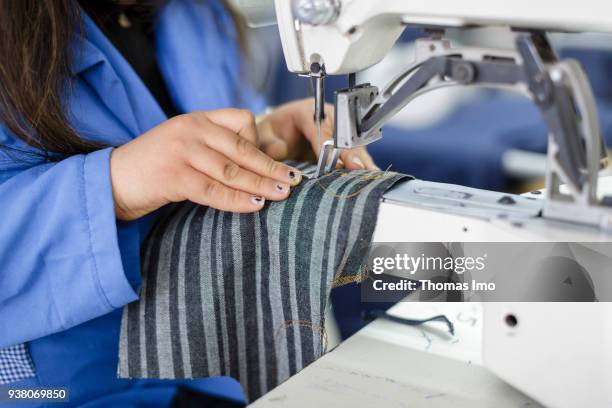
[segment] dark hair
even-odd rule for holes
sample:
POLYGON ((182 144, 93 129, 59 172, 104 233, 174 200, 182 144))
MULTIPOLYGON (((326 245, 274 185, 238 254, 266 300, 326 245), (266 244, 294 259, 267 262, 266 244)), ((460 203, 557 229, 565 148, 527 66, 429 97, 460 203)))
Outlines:
MULTIPOLYGON (((73 40, 82 36, 83 25, 77 0, 0 0, 0 122, 16 136, 29 145, 39 149, 47 160, 54 160, 76 154, 87 153, 105 147, 101 144, 81 138, 71 126, 66 116, 66 110, 71 88, 71 65, 74 58, 72 44, 73 40)), ((238 30, 239 38, 243 39, 244 34, 238 16, 230 10, 238 30)))

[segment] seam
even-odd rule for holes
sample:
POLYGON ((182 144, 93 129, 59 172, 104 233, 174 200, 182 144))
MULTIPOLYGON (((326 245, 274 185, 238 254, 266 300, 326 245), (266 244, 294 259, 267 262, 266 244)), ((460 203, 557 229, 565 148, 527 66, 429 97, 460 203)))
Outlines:
POLYGON ((93 269, 93 274, 98 292, 101 294, 107 306, 112 309, 114 308, 102 286, 99 275, 99 269, 97 263, 97 259, 94 250, 91 227, 91 221, 88 209, 89 209, 88 205, 87 188, 85 177, 87 158, 88 160, 89 155, 85 155, 83 161, 81 176, 81 185, 83 196, 83 201, 84 211, 86 219, 89 248, 92 257, 93 269))

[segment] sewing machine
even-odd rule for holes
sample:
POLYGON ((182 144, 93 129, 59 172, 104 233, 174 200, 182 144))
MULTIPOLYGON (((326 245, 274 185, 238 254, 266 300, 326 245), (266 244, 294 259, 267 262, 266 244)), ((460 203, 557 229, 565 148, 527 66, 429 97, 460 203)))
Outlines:
MULTIPOLYGON (((335 92, 335 137, 322 145, 317 170, 308 177, 319 177, 335 168, 340 150, 366 146, 383 137, 382 126, 413 99, 429 91, 450 86, 477 86, 504 89, 525 95, 538 107, 549 129, 549 140, 545 189, 520 196, 418 180, 400 185, 386 194, 381 204, 374 242, 469 242, 508 241, 607 242, 612 239, 612 180, 605 180, 602 187, 597 173, 606 165, 606 152, 600 132, 597 111, 587 77, 577 61, 558 59, 547 38, 546 32, 612 32, 612 14, 601 0, 584 0, 580 2, 517 0, 506 2, 475 0, 456 1, 452 0, 275 0, 275 11, 287 66, 291 72, 310 77, 315 85, 315 121, 322 121, 326 75, 347 75, 347 88, 335 92), (415 63, 381 89, 369 84, 357 84, 357 73, 377 63, 387 54, 406 26, 422 26, 431 34, 429 38, 417 40, 415 63), (467 46, 456 48, 444 35, 447 28, 468 28, 505 25, 515 33, 515 49, 510 51, 467 46)), ((571 304, 484 303, 483 353, 485 366, 505 381, 542 403, 551 407, 612 406, 612 393, 609 386, 612 374, 612 311, 606 304, 591 304, 586 314, 571 304), (510 314, 521 322, 520 329, 509 328, 506 318, 510 314), (580 321, 580 335, 568 330, 568 326, 580 321)), ((249 0, 250 11, 268 9, 272 1, 249 0)))

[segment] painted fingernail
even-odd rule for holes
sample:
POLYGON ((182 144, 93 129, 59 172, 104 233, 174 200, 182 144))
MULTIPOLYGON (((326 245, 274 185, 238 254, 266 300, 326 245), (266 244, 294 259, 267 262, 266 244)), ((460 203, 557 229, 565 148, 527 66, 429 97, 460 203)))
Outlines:
POLYGON ((355 156, 352 158, 352 162, 364 170, 365 166, 363 162, 359 156, 355 156))
POLYGON ((289 180, 294 181, 298 179, 299 173, 297 171, 293 170, 289 170, 288 172, 288 176, 289 180))
POLYGON ((277 191, 284 193, 285 193, 289 190, 289 186, 287 184, 279 183, 275 185, 277 186, 276 187, 277 191))
POLYGON ((255 205, 259 206, 263 205, 264 201, 265 201, 263 197, 259 196, 253 196, 252 195, 251 200, 255 205))

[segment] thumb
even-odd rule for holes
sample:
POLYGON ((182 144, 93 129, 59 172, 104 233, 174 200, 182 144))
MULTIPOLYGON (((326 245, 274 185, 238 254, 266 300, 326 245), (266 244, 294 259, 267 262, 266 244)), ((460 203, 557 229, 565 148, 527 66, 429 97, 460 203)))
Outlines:
POLYGON ((265 120, 257 124, 258 142, 258 148, 276 161, 282 161, 288 159, 289 153, 289 146, 286 141, 276 135, 269 121, 265 120))
POLYGON ((277 161, 282 161, 288 159, 289 151, 287 143, 283 140, 275 137, 271 137, 264 141, 260 141, 260 149, 269 156, 273 159, 277 161))

